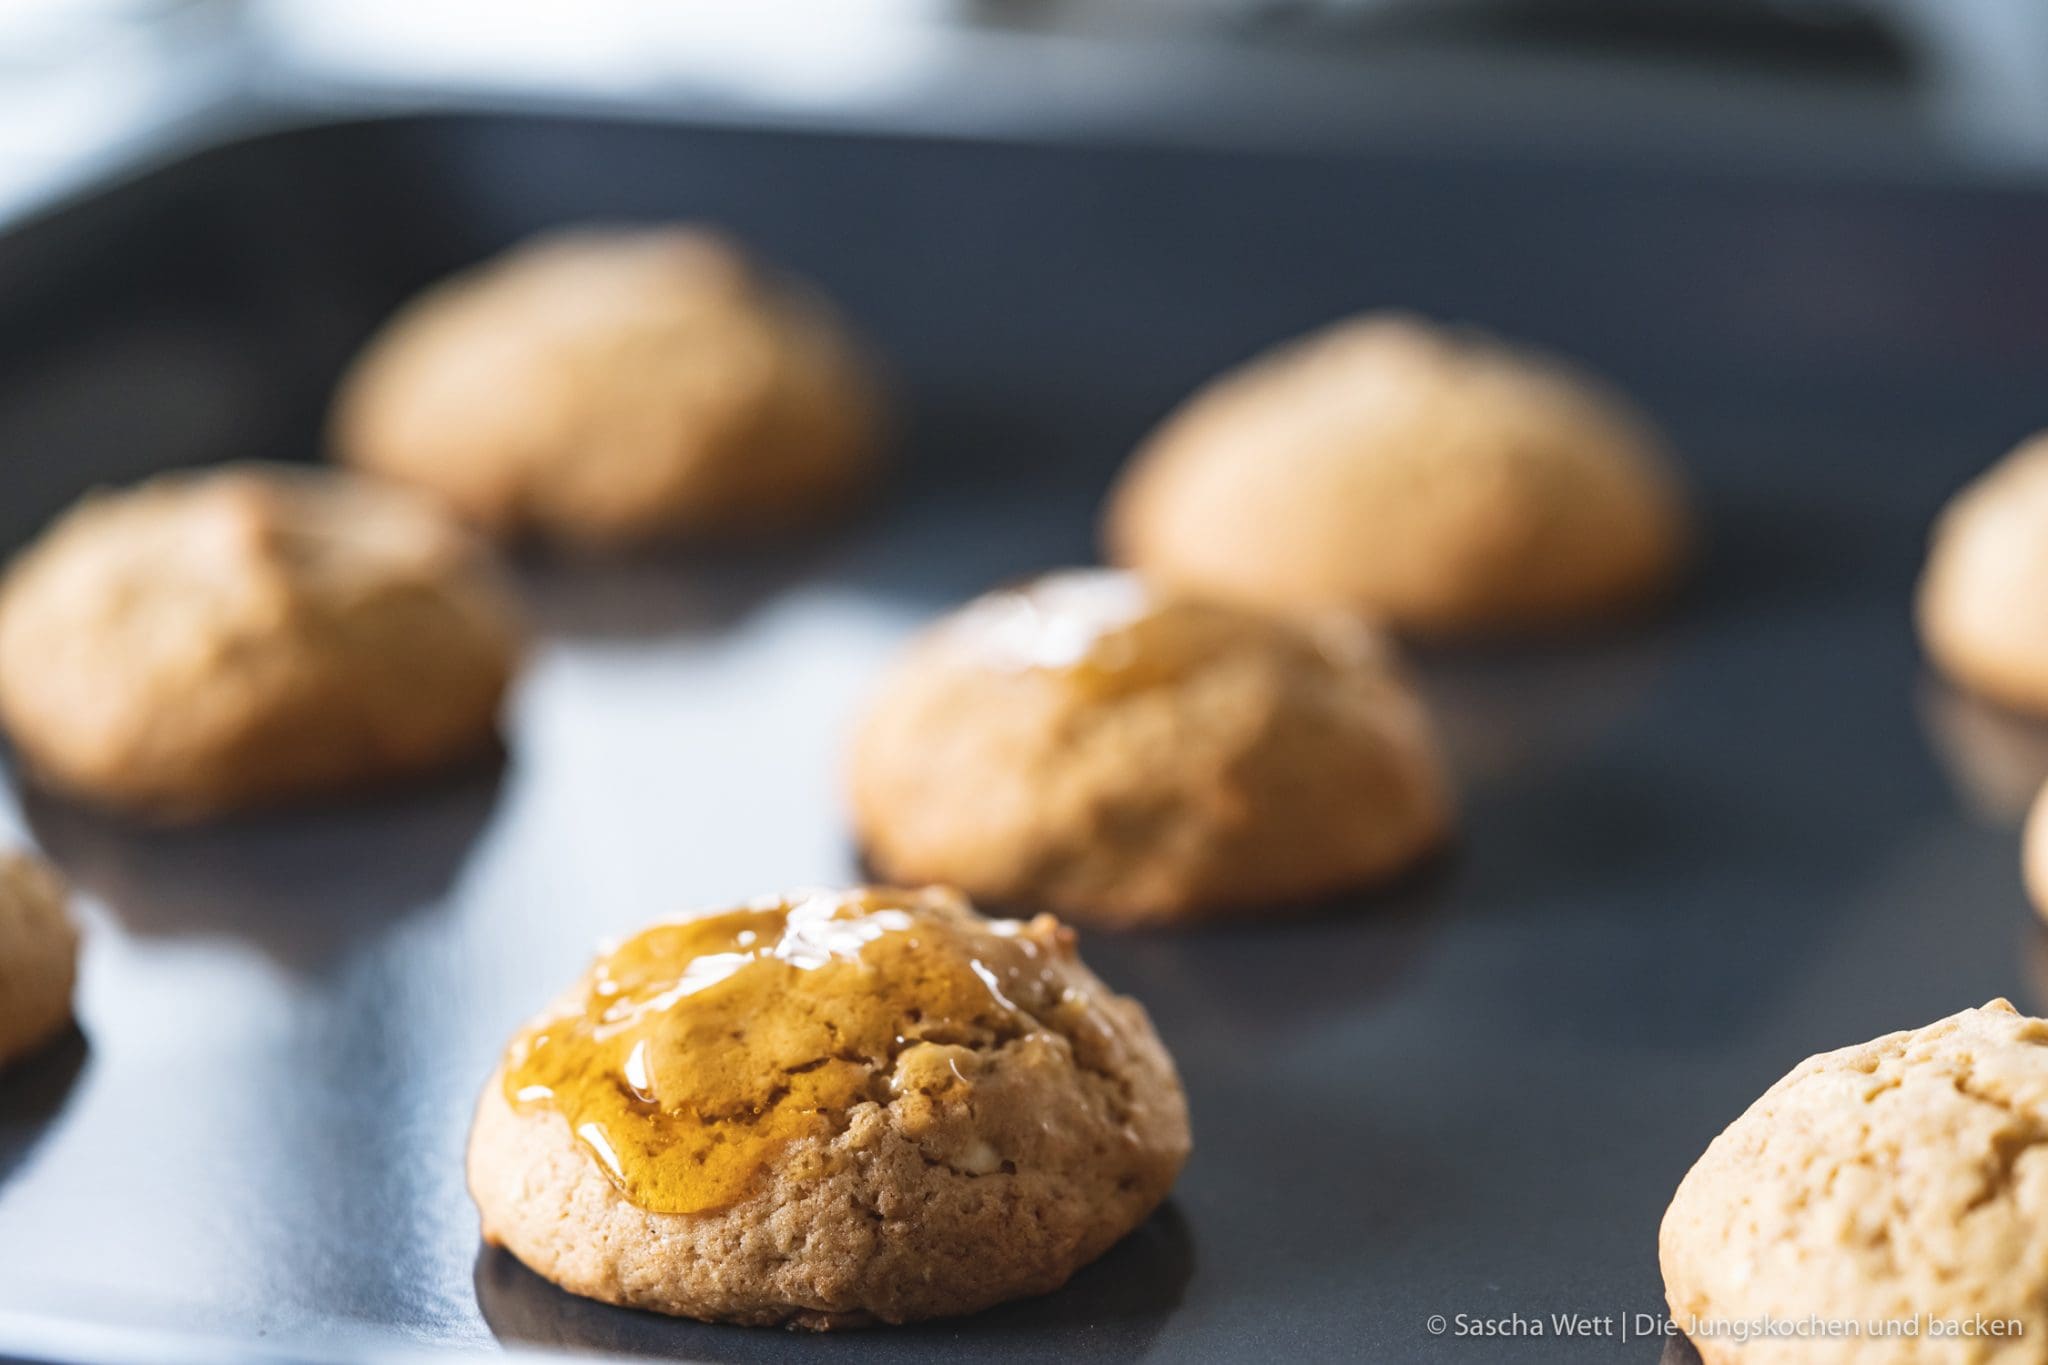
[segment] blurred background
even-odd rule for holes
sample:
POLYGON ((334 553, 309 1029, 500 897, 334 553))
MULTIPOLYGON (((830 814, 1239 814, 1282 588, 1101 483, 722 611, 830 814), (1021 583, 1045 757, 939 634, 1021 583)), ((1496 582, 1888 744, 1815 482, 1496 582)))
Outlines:
POLYGON ((1371 142, 1569 147, 1642 157, 1965 166, 1986 174, 2035 176, 2048 169, 2048 8, 2028 0, 1085 0, 791 0, 757 5, 671 5, 605 0, 564 7, 538 0, 366 0, 12 0, 0 8, 0 202, 19 202, 91 172, 97 162, 188 138, 228 118, 247 120, 269 100, 406 107, 501 96, 662 108, 706 118, 933 132, 1321 146, 1371 142))

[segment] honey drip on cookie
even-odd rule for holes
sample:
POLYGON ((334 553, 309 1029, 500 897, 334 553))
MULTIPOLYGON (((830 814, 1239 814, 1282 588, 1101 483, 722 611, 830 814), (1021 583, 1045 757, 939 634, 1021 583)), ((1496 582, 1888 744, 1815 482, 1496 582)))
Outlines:
MULTIPOLYGON (((989 1047, 1034 1031, 1052 985, 1048 953, 1070 951, 1070 935, 1051 921, 980 921, 949 893, 870 890, 826 894, 665 922, 628 939, 598 960, 571 997, 516 1038, 506 1061, 505 1092, 515 1107, 554 1107, 632 1203, 656 1213, 696 1213, 727 1207, 745 1198, 765 1165, 790 1143, 835 1135, 853 1105, 890 1099, 897 1055, 917 1042, 989 1047)), ((1054 998, 1052 1008, 1079 1016, 1085 1003, 1054 998)))
POLYGON ((953 627, 981 662, 1004 671, 1048 671, 1091 695, 1111 697, 1166 684, 1230 646, 1244 631, 1240 616, 1187 600, 1161 600, 1134 575, 1114 570, 1079 570, 1049 575, 1019 589, 991 594, 968 607, 953 627))

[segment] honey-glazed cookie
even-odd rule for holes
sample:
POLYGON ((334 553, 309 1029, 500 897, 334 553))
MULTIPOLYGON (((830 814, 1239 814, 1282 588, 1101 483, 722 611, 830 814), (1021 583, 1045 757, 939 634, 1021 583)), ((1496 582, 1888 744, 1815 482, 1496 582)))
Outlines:
POLYGON ((565 1289, 607 1302, 714 1321, 824 1329, 953 1315, 1052 1290, 1142 1222, 1166 1196, 1190 1148, 1185 1100, 1172 1062, 1139 1004, 1108 990, 1077 957, 1073 934, 1047 915, 1027 922, 982 919, 957 892, 871 889, 784 898, 658 924, 607 951, 573 989, 516 1037, 478 1103, 467 1166, 485 1237, 565 1289))
POLYGON ((870 863, 885 879, 955 883, 988 903, 1045 908, 1105 925, 1160 923, 1231 912, 1251 914, 1388 879, 1444 844, 1451 827, 1450 794, 1427 711, 1381 636, 1347 615, 1283 618, 1161 591, 1126 573, 1067 572, 981 598, 927 632, 886 677, 854 740, 850 782, 856 830, 870 863))

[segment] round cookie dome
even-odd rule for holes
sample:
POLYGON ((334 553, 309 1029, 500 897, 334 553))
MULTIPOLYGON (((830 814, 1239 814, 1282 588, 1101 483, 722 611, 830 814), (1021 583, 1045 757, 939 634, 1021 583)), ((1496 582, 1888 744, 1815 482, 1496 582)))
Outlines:
POLYGON ((1669 1306, 1679 1326, 1700 1322, 1693 1341, 1706 1365, 2019 1361, 2037 1359, 2048 1321, 2048 1093, 2048 1021, 2021 1016, 2003 999, 1926 1026, 1810 1058, 1777 1083, 1712 1143, 1681 1184, 1661 1224, 1660 1257, 1669 1306), (1914 1338, 1754 1339, 1745 1346, 1711 1325, 1815 1320, 1863 1324, 1917 1319, 1923 1330, 1914 1338), (1978 1318, 2020 1321, 2024 1334, 2014 1337, 1936 1338, 1927 1324, 1972 1323, 1978 1318))
POLYGON ((871 865, 887 879, 949 882, 991 903, 1044 907, 1105 924, 1156 923, 1298 901, 1387 879, 1443 844, 1451 826, 1449 790, 1425 708, 1376 632, 1348 617, 1289 619, 1164 593, 1125 573, 1063 573, 979 599, 925 634, 886 679, 852 746, 851 787, 854 824, 871 865))
POLYGON ((443 513, 403 491, 330 471, 241 466, 164 476, 127 491, 90 495, 20 554, 0 588, 0 717, 32 771, 51 786, 103 803, 164 817, 193 817, 306 797, 416 774, 488 751, 519 649, 516 609, 484 547, 443 513))
POLYGON ((2048 712, 2048 432, 2031 439, 1957 495, 1937 520, 1918 592, 1917 615, 1922 642, 1935 664, 1958 683, 1999 703, 2031 712, 2048 712))
POLYGON ((431 289, 404 309, 373 340, 341 386, 333 420, 334 447, 346 463, 429 491, 467 518, 492 531, 603 545, 694 533, 735 533, 797 525, 838 509, 874 472, 881 419, 876 384, 856 344, 832 310, 807 290, 758 268, 727 240, 700 228, 584 229, 543 236, 431 289))
POLYGON ((1398 315, 1369 315, 1334 325, 1261 356, 1195 394, 1144 442, 1113 495, 1104 530, 1110 558, 1174 588, 1270 607, 1335 606, 1362 612, 1398 630, 1423 634, 1510 633, 1565 626, 1626 611, 1668 589, 1687 539, 1674 475, 1654 433, 1615 396, 1553 361, 1398 315))
POLYGON ((2025 885, 2036 912, 2048 919, 2048 785, 2044 785, 2037 794, 2027 814, 2022 835, 2022 866, 2025 885))
POLYGON ((69 896, 62 880, 44 861, 24 852, 0 854, 0 1068, 27 1055, 50 1041, 71 1022, 78 939, 65 907, 69 896))
POLYGON ((467 1166, 485 1237, 567 1290, 610 1302, 714 1321, 827 1328, 958 1314, 1053 1289, 1143 1221, 1168 1193, 1190 1148, 1185 1101, 1171 1061, 1139 1004, 1110 992, 1077 958, 1073 934, 1047 915, 1027 922, 984 920, 954 891, 869 889, 804 895, 658 924, 609 950, 573 989, 516 1037, 478 1104, 467 1166))

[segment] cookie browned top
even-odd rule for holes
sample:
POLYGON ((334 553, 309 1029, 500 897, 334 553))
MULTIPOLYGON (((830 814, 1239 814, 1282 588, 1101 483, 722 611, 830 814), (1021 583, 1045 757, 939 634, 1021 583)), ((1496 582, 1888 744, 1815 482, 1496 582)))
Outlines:
POLYGON ((2048 1021, 2022 1016, 2002 999, 1928 1025, 1808 1059, 1777 1083, 1711 1144, 1680 1186, 1663 1221, 1660 1246, 1667 1297, 1681 1328, 1697 1319, 1696 1346, 1712 1365, 1823 1365, 2040 1361, 2048 1328, 2048 1021), (1815 1320, 1870 1324, 1919 1320, 1916 1336, 1732 1340, 1745 1324, 1815 1320), (1925 1324, 1971 1323, 1979 1316, 2024 1324, 2020 1336, 1938 1339, 1925 1324))
POLYGON ((1052 1287, 1136 1225, 1166 1194, 1189 1147, 1185 1104, 1170 1061, 1140 1007, 1108 990, 1079 960, 1072 933, 1050 918, 984 921, 955 892, 872 889, 804 894, 658 924, 605 952, 577 986, 516 1038, 480 1102, 469 1170, 487 1236, 565 1287, 612 1301, 721 1320, 835 1325, 956 1313, 1052 1287))
POLYGON ((407 493, 335 473, 278 466, 236 466, 161 477, 130 490, 89 496, 21 554, 0 590, 0 715, 37 774, 54 785, 110 803, 165 815, 195 815, 300 796, 422 769, 487 747, 519 647, 515 608, 485 550, 447 517, 407 493))
POLYGON ((0 854, 0 1067, 46 1043, 70 1021, 78 937, 67 911, 68 893, 60 877, 36 856, 19 851, 0 854))
POLYGON ((1179 588, 1270 606, 1338 606, 1359 610, 1400 630, 1431 634, 1530 630, 1598 617, 1634 606, 1669 586, 1686 540, 1675 480, 1656 435, 1615 396, 1552 360, 1397 315, 1371 315, 1340 323, 1276 349, 1215 381, 1184 404, 1143 445, 1111 501, 1105 535, 1113 559, 1179 588))
POLYGON ((419 486, 487 529, 603 545, 681 533, 736 532, 798 523, 834 510, 870 476, 877 452, 880 403, 870 369, 836 313, 806 289, 758 267, 727 239, 699 227, 563 231, 536 239, 427 291, 386 325, 348 376, 337 399, 333 433, 339 455, 363 468, 419 486))
POLYGON ((1450 824, 1449 794, 1424 706, 1379 635, 1348 617, 1284 618, 1158 590, 1125 573, 1062 573, 978 600, 925 634, 886 677, 855 738, 850 775, 855 822, 870 861, 892 879, 948 881, 997 904, 1041 906, 1108 923, 1161 922, 1224 910, 1256 910, 1389 877, 1444 841, 1450 824))

